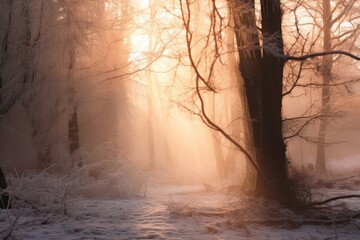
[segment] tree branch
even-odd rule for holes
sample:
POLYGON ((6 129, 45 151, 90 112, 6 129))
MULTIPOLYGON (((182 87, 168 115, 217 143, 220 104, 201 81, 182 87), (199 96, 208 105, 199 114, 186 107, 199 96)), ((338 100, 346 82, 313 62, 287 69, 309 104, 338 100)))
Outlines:
MULTIPOLYGON (((198 70, 198 66, 195 63, 192 58, 192 50, 191 46, 192 36, 189 26, 190 17, 188 16, 187 20, 184 12, 183 1, 179 0, 182 18, 186 33, 187 49, 191 67, 194 71, 196 76, 195 82, 196 86, 196 92, 200 102, 201 116, 202 121, 209 127, 214 130, 220 133, 229 141, 234 145, 244 154, 261 178, 265 180, 263 175, 255 161, 247 150, 232 137, 213 121, 209 117, 205 109, 205 102, 203 96, 201 92, 200 82, 203 82, 209 90, 215 92, 210 86, 208 81, 204 79, 198 70)), ((188 0, 185 1, 188 14, 190 13, 189 3, 188 0)), ((208 76, 211 77, 214 70, 211 66, 208 76)), ((213 59, 212 66, 218 60, 218 56, 213 59)))
POLYGON ((283 56, 284 61, 301 61, 306 60, 310 58, 320 57, 321 56, 337 54, 344 55, 348 56, 355 60, 360 61, 360 57, 353 54, 349 52, 340 50, 328 50, 330 51, 318 52, 309 54, 301 56, 283 56))
POLYGON ((323 205, 327 203, 341 199, 356 198, 360 198, 360 195, 342 195, 344 196, 339 196, 327 199, 323 201, 313 202, 308 205, 310 207, 321 205, 323 205))

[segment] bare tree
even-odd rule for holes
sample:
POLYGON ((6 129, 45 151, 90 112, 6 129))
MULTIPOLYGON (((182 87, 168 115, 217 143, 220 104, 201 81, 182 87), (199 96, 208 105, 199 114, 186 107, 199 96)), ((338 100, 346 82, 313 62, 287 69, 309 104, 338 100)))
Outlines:
MULTIPOLYGON (((285 119, 286 123, 286 129, 284 129, 285 138, 288 139, 295 137, 299 137, 312 144, 316 144, 316 164, 317 172, 322 173, 326 173, 326 146, 330 143, 337 143, 334 141, 329 141, 329 131, 333 129, 329 126, 330 120, 343 115, 341 110, 334 108, 335 95, 340 93, 343 88, 345 92, 352 93, 349 89, 350 85, 358 80, 354 78, 347 80, 339 81, 340 75, 333 72, 333 67, 335 63, 351 71, 349 65, 345 63, 345 59, 339 55, 323 55, 322 60, 318 58, 307 61, 301 61, 297 63, 292 62, 287 65, 286 74, 284 77, 284 96, 292 95, 293 90, 301 90, 296 92, 306 91, 312 93, 315 89, 316 97, 319 90, 320 104, 317 104, 317 97, 313 100, 308 100, 310 105, 300 117, 290 117, 290 119, 285 119), (309 126, 313 126, 318 124, 318 129, 317 136, 307 136, 304 134, 309 126)), ((287 20, 291 19, 293 26, 286 25, 286 33, 290 41, 287 42, 286 47, 287 54, 292 55, 303 55, 311 53, 315 51, 322 51, 326 52, 337 50, 351 51, 356 50, 356 39, 359 33, 359 29, 356 23, 359 19, 359 15, 356 11, 357 7, 356 1, 351 0, 347 1, 334 1, 332 6, 329 1, 301 1, 297 0, 289 3, 286 7, 286 13, 287 20), (301 13, 306 17, 300 18, 301 13)))
MULTIPOLYGON (((240 57, 240 69, 245 82, 247 104, 251 126, 253 146, 257 144, 255 139, 258 139, 255 162, 251 154, 237 143, 222 129, 211 120, 206 112, 204 98, 202 94, 202 88, 206 88, 210 91, 215 91, 211 81, 202 76, 195 63, 191 63, 196 73, 197 94, 201 101, 202 111, 201 117, 209 127, 219 132, 235 145, 245 154, 257 172, 257 181, 255 189, 255 193, 260 196, 275 200, 287 206, 291 206, 297 202, 295 191, 292 187, 288 173, 288 161, 286 157, 286 148, 283 135, 282 103, 283 97, 283 73, 284 63, 291 60, 302 61, 314 57, 332 55, 336 52, 327 51, 298 57, 286 56, 283 50, 282 25, 282 13, 280 1, 261 1, 261 21, 260 34, 257 32, 254 1, 239 2, 231 5, 236 28, 237 44, 240 57), (245 5, 248 11, 243 11, 245 5), (200 83, 204 85, 200 88, 200 83), (238 10, 243 7, 242 11, 238 10)), ((193 36, 188 15, 191 10, 187 1, 181 6, 184 10, 182 15, 187 35, 188 44, 190 47, 193 36)), ((345 52, 337 52, 343 54, 353 56, 352 54, 345 52)), ((190 59, 192 49, 188 48, 190 59)))
MULTIPOLYGON (((350 43, 352 38, 356 38, 359 34, 358 27, 343 31, 340 26, 340 22, 345 21, 352 9, 354 9, 355 0, 347 1, 338 1, 332 9, 330 0, 322 0, 323 44, 323 51, 328 51, 336 49, 341 49, 345 43, 350 43), (346 37, 345 41, 341 36, 346 37), (341 11, 336 11, 338 7, 341 11), (335 28, 339 28, 337 32, 335 28)), ((332 71, 333 65, 336 60, 332 55, 323 56, 321 74, 323 87, 322 88, 322 110, 326 116, 331 113, 331 83, 333 82, 334 78, 332 71)), ((329 122, 329 118, 321 118, 318 134, 317 142, 316 169, 319 173, 326 174, 326 159, 325 150, 327 126, 329 122)), ((351 15, 352 21, 353 21, 359 18, 360 16, 351 15)))

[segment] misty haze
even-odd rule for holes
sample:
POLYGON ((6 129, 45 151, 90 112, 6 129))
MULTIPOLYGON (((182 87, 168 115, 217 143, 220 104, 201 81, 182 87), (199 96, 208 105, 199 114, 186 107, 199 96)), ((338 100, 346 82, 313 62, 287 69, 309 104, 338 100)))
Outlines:
POLYGON ((5 239, 358 239, 360 234, 360 2, 355 0, 119 0, 0 0, 0 238, 5 239))

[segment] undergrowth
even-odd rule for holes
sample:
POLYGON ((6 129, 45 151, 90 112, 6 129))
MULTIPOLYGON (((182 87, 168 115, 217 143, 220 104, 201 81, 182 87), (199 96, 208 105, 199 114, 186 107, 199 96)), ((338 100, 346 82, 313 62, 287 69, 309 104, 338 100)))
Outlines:
POLYGON ((66 212, 66 202, 82 198, 120 199, 130 197, 136 195, 144 195, 146 191, 146 178, 140 170, 128 162, 119 151, 114 148, 111 143, 104 143, 91 152, 81 154, 81 166, 74 164, 70 169, 58 171, 62 166, 53 165, 41 171, 31 170, 26 171, 20 175, 15 175, 11 174, 7 176, 8 184, 6 191, 10 196, 12 208, 24 208, 28 207, 36 209, 42 212, 48 212, 57 209, 61 212, 66 212))

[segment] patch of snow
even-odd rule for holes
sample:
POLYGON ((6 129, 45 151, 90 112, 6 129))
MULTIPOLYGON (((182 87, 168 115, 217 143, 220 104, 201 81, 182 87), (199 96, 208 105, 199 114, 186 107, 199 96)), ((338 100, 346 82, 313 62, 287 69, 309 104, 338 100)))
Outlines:
MULTIPOLYGON (((43 214, 34 209, 13 209, 0 211, 0 233, 2 237, 8 236, 11 229, 11 236, 20 239, 265 239, 358 239, 360 222, 354 220, 353 224, 326 226, 303 225, 297 228, 293 228, 286 226, 269 226, 254 224, 239 223, 222 216, 206 216, 194 214, 184 215, 175 214, 172 208, 177 205, 187 206, 193 210, 202 211, 219 211, 228 207, 243 204, 245 200, 217 192, 206 192, 203 186, 198 185, 186 186, 172 186, 168 185, 152 187, 148 189, 146 197, 139 197, 127 199, 68 199, 66 203, 66 214, 49 213, 43 214)), ((355 202, 347 202, 351 205, 355 202)))

